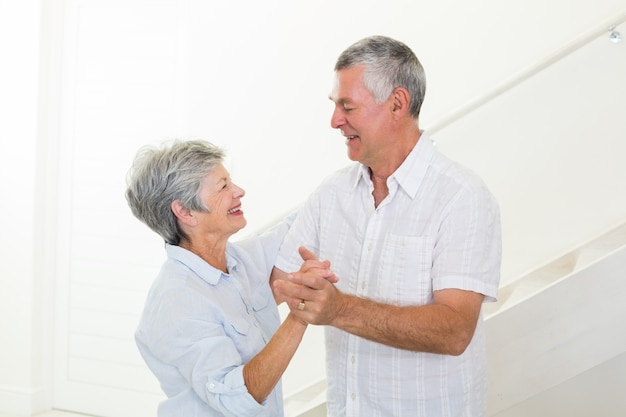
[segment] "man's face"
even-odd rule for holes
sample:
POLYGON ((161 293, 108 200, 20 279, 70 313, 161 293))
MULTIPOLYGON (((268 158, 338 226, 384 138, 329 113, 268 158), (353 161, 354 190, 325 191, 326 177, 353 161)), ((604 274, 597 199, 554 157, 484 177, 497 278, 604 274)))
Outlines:
POLYGON ((392 116, 389 99, 382 103, 377 103, 371 93, 365 86, 363 80, 364 66, 357 66, 336 71, 335 85, 330 97, 335 106, 331 119, 331 126, 340 130, 346 141, 349 158, 370 167, 379 159, 383 157, 385 145, 389 143, 389 125, 392 116))

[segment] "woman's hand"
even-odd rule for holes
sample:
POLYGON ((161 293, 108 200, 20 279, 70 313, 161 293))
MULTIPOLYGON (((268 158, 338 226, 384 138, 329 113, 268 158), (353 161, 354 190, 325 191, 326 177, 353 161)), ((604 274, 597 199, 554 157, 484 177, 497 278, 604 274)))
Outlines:
POLYGON ((309 250, 303 246, 298 249, 300 255, 304 262, 298 272, 303 273, 310 272, 315 273, 319 276, 324 278, 330 282, 334 283, 338 282, 338 279, 330 268, 330 260, 319 261, 314 253, 309 250), (312 271, 315 269, 320 269, 317 271, 312 271))
MULTIPOLYGON (((300 268, 296 273, 301 274, 306 274, 307 273, 313 276, 317 276, 322 278, 333 284, 339 281, 338 279, 330 268, 330 260, 319 261, 314 253, 302 246, 299 249, 299 253, 303 260, 303 262, 300 268)), ((274 266, 270 278, 270 284, 276 303, 279 304, 286 301, 290 306, 294 303, 290 303, 288 298, 283 297, 282 294, 277 291, 277 283, 288 280, 288 274, 274 266)), ((297 300, 296 305, 301 301, 297 300)))

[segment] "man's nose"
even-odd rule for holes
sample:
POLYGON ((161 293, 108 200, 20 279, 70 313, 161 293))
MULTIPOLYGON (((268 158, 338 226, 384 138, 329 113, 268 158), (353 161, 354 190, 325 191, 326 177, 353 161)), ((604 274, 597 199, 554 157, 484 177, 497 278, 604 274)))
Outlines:
POLYGON ((331 117, 331 127, 335 129, 336 129, 340 128, 344 123, 345 125, 345 118, 341 109, 339 106, 336 106, 331 117))

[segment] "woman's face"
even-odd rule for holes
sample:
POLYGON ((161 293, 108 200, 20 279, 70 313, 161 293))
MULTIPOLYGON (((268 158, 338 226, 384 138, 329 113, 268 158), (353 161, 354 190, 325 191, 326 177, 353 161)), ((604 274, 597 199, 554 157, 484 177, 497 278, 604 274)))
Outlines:
POLYGON ((222 164, 218 164, 213 171, 206 176, 203 180, 199 194, 201 199, 209 210, 209 212, 198 213, 200 232, 205 235, 209 234, 219 237, 225 236, 227 237, 242 229, 247 223, 241 208, 241 199, 245 194, 244 190, 231 181, 228 171, 224 168, 222 164))

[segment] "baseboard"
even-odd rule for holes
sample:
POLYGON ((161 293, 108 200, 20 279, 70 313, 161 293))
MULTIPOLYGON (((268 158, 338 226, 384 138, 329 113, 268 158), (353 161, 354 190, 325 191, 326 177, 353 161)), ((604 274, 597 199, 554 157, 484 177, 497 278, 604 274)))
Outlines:
POLYGON ((44 387, 24 387, 0 386, 0 413, 9 414, 19 416, 29 417, 44 411, 49 410, 51 406, 49 398, 46 394, 44 387))

